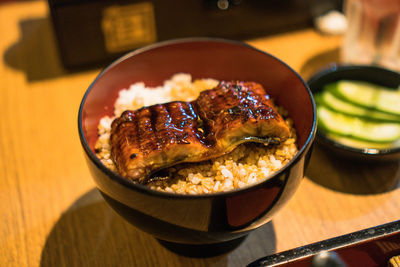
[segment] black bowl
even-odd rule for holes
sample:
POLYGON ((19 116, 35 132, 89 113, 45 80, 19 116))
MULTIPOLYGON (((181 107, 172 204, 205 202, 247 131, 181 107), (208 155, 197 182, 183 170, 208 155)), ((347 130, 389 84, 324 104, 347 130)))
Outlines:
MULTIPOLYGON (((397 88, 400 84, 400 74, 396 72, 380 67, 368 65, 332 65, 327 68, 320 71, 311 77, 308 84, 313 94, 315 94, 323 90, 324 85, 344 79, 362 81, 368 82, 392 88, 397 88)), ((329 138, 323 132, 318 130, 317 133, 316 143, 332 151, 337 155, 351 159, 360 160, 384 161, 400 159, 400 147, 376 149, 378 148, 357 148, 346 145, 329 138)))
POLYGON ((135 226, 161 240, 180 244, 209 245, 227 242, 240 238, 271 220, 272 216, 292 197, 303 177, 305 166, 310 154, 310 148, 316 133, 316 123, 315 104, 308 86, 299 75, 283 62, 272 56, 243 43, 217 39, 196 38, 163 42, 134 51, 117 60, 103 71, 99 75, 91 85, 84 96, 80 107, 78 120, 80 137, 90 170, 98 188, 108 203, 123 217, 135 226), (190 73, 193 78, 214 78, 220 80, 241 80, 256 81, 264 85, 277 103, 287 109, 297 131, 299 152, 287 165, 264 181, 243 189, 219 193, 196 195, 184 195, 155 191, 143 185, 131 183, 114 172, 106 168, 94 154, 94 145, 97 139, 97 125, 100 118, 106 115, 112 115, 113 105, 119 91, 133 83, 142 81, 148 86, 160 85, 174 74, 181 72, 190 73))

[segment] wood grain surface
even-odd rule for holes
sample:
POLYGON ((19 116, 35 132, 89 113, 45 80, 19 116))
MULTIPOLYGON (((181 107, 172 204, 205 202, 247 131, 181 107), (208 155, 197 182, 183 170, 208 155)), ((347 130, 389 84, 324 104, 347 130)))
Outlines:
MULTIPOLYGON (((63 70, 60 61, 46 1, 23 1, 0 4, 0 51, 2 56, 0 67, 0 266, 217 266, 243 266, 260 257, 391 221, 399 219, 400 198, 399 189, 400 171, 399 162, 376 164, 358 163, 338 158, 316 145, 307 174, 294 197, 277 215, 271 222, 255 231, 236 249, 228 254, 206 259, 190 258, 177 255, 167 250, 154 239, 125 222, 108 207, 95 188, 84 159, 77 131, 77 116, 79 104, 86 89, 98 73, 99 69, 72 73, 63 70)), ((306 78, 319 68, 337 60, 341 39, 337 36, 324 36, 311 29, 251 40, 247 42, 282 59, 306 78)))

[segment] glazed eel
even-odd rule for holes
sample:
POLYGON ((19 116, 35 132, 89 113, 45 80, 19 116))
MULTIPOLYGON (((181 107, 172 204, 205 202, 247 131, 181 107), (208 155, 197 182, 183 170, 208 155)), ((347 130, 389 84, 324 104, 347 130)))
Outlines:
POLYGON ((262 85, 254 82, 234 81, 223 81, 213 89, 202 91, 196 100, 189 102, 177 101, 144 107, 137 110, 127 110, 112 122, 110 139, 111 145, 111 155, 120 175, 130 180, 145 184, 153 173, 162 169, 184 162, 197 162, 212 159, 230 152, 241 143, 248 142, 261 142, 266 144, 282 142, 290 136, 290 130, 283 118, 278 112, 262 85))

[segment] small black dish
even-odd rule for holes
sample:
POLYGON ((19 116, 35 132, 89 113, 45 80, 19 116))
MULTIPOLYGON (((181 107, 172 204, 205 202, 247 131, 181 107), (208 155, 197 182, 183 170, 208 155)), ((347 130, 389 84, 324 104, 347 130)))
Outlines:
MULTIPOLYGON (((341 80, 355 80, 368 82, 392 88, 397 88, 400 84, 400 74, 396 72, 380 67, 368 65, 330 65, 330 66, 316 73, 309 79, 308 84, 311 90, 314 95, 322 90, 323 90, 324 85, 341 80)), ((324 134, 321 130, 317 130, 317 134, 316 143, 340 156, 353 159, 362 160, 379 160, 383 161, 396 160, 400 160, 400 147, 386 148, 376 149, 378 148, 357 148, 348 146, 331 139, 324 134)))

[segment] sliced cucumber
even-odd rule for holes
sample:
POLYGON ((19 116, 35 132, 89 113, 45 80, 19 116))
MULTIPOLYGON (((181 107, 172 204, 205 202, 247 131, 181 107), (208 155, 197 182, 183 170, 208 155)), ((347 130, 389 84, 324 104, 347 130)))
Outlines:
POLYGON ((318 121, 321 128, 329 133, 339 134, 338 135, 351 137, 362 140, 381 143, 384 142, 393 142, 400 138, 400 123, 381 122, 371 121, 356 117, 347 115, 333 111, 323 105, 319 105, 317 109, 318 117, 318 121))
POLYGON ((370 109, 366 108, 353 104, 338 97, 332 92, 332 88, 328 85, 326 89, 316 97, 317 103, 324 105, 335 111, 350 115, 357 116, 369 119, 389 121, 396 122, 400 122, 400 114, 399 116, 378 111, 379 110, 370 109))
POLYGON ((396 147, 400 146, 400 142, 390 142, 380 143, 361 140, 332 133, 328 133, 325 135, 331 139, 337 142, 350 147, 357 148, 366 149, 364 148, 371 149, 383 149, 396 147))
POLYGON ((349 101, 368 108, 372 108, 380 111, 389 113, 391 114, 400 115, 400 90, 391 89, 381 86, 365 82, 357 81, 342 80, 337 82, 335 87, 336 91, 340 96, 349 101))

